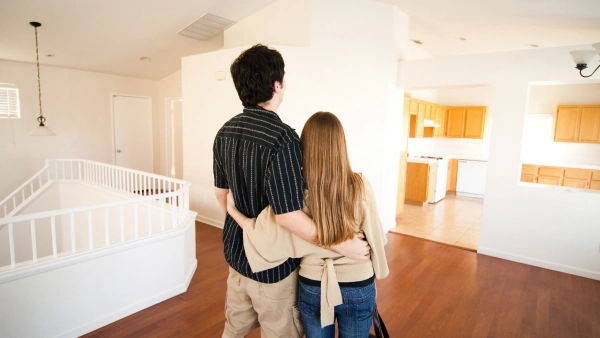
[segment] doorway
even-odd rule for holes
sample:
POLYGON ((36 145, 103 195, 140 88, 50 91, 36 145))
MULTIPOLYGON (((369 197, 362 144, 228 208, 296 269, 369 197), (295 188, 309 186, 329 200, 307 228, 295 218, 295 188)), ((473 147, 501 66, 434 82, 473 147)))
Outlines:
POLYGON ((166 145, 166 161, 167 175, 174 178, 183 179, 183 146, 182 123, 182 118, 183 100, 179 97, 171 97, 165 99, 165 107, 166 145))
POLYGON ((123 167, 153 173, 153 139, 151 99, 147 97, 138 97, 119 95, 112 95, 112 100, 114 131, 114 152, 115 165, 123 167))

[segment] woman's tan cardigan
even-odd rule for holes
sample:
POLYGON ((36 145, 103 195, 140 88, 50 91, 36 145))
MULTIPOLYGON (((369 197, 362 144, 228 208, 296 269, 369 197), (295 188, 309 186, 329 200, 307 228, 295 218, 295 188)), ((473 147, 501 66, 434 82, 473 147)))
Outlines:
MULTIPOLYGON (((289 257, 302 258, 299 273, 303 277, 313 280, 321 281, 321 323, 323 327, 334 323, 334 307, 342 303, 342 297, 338 282, 352 282, 365 280, 375 275, 377 279, 384 279, 389 273, 384 248, 387 240, 377 211, 373 189, 366 178, 362 176, 365 189, 364 197, 360 204, 362 209, 358 213, 360 222, 356 229, 363 232, 371 248, 371 260, 352 260, 332 251, 316 246, 301 239, 276 222, 274 213, 270 207, 265 208, 256 219, 247 219, 244 225, 244 247, 252 271, 257 272, 269 269, 284 263, 289 257)), ((302 209, 310 216, 310 212, 306 206, 302 209)), ((308 191, 305 198, 309 198, 308 191)))

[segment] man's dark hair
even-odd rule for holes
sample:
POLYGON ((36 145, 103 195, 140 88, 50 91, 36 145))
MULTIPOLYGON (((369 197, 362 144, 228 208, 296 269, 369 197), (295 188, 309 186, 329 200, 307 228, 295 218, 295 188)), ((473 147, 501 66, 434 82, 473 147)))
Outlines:
POLYGON ((284 61, 281 55, 277 50, 271 49, 261 44, 257 44, 240 54, 238 58, 232 63, 230 69, 234 84, 240 99, 244 107, 253 106, 271 100, 273 96, 273 87, 275 82, 283 83, 284 73, 284 61))

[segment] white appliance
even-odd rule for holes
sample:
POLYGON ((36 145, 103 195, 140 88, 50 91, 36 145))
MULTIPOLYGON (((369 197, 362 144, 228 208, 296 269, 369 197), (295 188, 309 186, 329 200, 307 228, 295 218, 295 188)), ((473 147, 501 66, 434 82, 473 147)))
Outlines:
POLYGON ((428 202, 432 204, 437 202, 445 198, 446 194, 447 186, 448 160, 444 158, 438 157, 420 156, 421 158, 432 159, 436 159, 437 167, 435 181, 435 191, 433 196, 428 202))
POLYGON ((458 160, 457 186, 456 191, 457 195, 469 197, 484 198, 485 192, 487 169, 487 162, 483 161, 465 160, 458 160))

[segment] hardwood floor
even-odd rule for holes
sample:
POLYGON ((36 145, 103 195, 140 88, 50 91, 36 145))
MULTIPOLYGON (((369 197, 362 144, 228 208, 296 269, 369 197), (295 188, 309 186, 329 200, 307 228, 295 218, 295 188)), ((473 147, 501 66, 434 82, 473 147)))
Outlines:
MULTIPOLYGON (((600 337, 600 281, 593 280, 494 258, 413 237, 389 233, 386 251, 390 268, 390 277, 377 282, 379 310, 392 337, 600 337)), ((224 322, 224 303, 228 268, 223 256, 220 229, 196 223, 198 268, 187 292, 104 327, 84 337, 220 337, 224 322)), ((260 331, 256 330, 247 337, 260 337, 260 331)))

